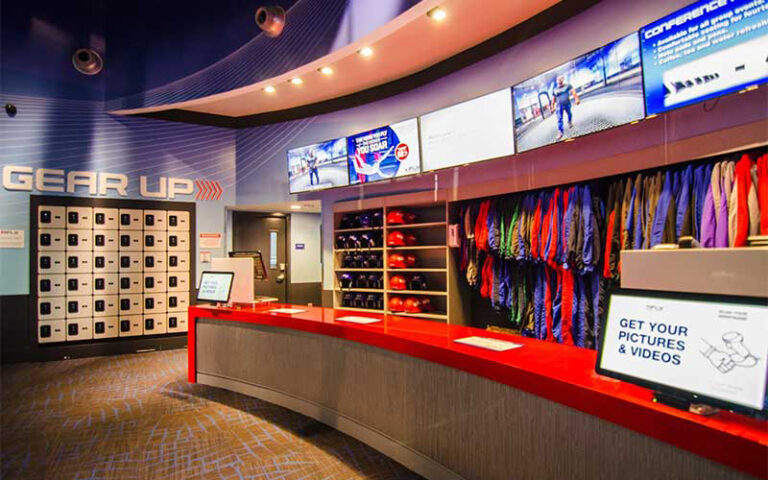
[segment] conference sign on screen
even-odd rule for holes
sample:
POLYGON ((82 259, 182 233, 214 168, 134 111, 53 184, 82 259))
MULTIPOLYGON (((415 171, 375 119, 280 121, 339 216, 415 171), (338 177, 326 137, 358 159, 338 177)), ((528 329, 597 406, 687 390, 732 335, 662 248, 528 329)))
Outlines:
POLYGON ((647 114, 656 114, 733 92, 764 82, 768 79, 768 3, 763 0, 709 0, 697 2, 657 21, 640 30, 642 50, 647 114))
POLYGON ((703 403, 711 403, 749 412, 760 412, 766 408, 766 380, 768 367, 768 300, 762 299, 626 290, 611 293, 603 335, 597 372, 654 388, 663 387, 686 393, 703 403))
POLYGON ((292 149, 287 152, 289 176, 289 190, 291 194, 319 190, 348 185, 346 139, 342 137, 313 145, 292 149))
POLYGON ((514 142, 512 105, 510 87, 496 92, 424 115, 420 118, 423 171, 440 169, 514 154, 514 142))
POLYGON ((515 86, 512 91, 515 110, 515 136, 518 153, 550 144, 603 130, 641 119, 645 116, 643 95, 642 72, 638 34, 636 32, 577 58, 515 86))
POLYGON ((372 182, 416 174, 421 172, 418 123, 416 118, 354 135, 347 138, 349 184, 353 185, 372 182))

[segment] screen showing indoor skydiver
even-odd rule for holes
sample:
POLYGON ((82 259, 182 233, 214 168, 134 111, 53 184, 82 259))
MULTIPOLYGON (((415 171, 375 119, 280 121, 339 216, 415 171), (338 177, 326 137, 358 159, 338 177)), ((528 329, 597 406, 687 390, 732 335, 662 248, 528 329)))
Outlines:
POLYGON ((287 152, 289 176, 289 189, 291 194, 325 189, 335 187, 348 185, 348 178, 346 166, 346 138, 340 138, 308 146, 292 149, 287 152))
POLYGON ((642 75, 638 35, 633 33, 627 36, 557 67, 515 86, 513 90, 515 117, 515 138, 518 152, 524 151, 617 126, 644 118, 642 75))

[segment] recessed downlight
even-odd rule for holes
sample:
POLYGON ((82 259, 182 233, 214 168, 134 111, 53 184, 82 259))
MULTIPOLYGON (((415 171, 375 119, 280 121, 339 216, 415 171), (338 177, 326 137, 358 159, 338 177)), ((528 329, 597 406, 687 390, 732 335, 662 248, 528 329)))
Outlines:
POLYGON ((427 12, 427 16, 436 21, 441 21, 447 17, 447 13, 442 7, 438 6, 431 9, 427 12))
POLYGON ((263 88, 263 90, 266 93, 272 94, 276 92, 276 88, 274 86, 270 85, 267 86, 263 88))
POLYGON ((302 79, 298 77, 295 77, 291 79, 290 78, 289 82, 294 85, 299 85, 303 84, 303 80, 302 79))
POLYGON ((327 66, 323 67, 318 70, 321 74, 328 76, 332 75, 334 72, 334 71, 331 67, 327 66))
POLYGON ((369 57, 373 55, 373 49, 370 47, 363 47, 357 52, 361 55, 365 57, 369 57))

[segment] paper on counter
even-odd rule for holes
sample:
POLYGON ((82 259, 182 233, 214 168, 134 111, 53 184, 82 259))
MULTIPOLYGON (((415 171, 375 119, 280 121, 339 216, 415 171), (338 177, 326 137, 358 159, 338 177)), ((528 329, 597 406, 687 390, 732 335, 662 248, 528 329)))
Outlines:
POLYGON ((493 338, 474 336, 472 336, 453 340, 454 342, 486 349, 496 351, 506 351, 522 347, 524 345, 520 344, 493 338))
POLYGON ((376 323, 381 321, 381 319, 374 318, 361 316, 345 316, 343 317, 339 317, 334 320, 338 321, 347 322, 361 324, 369 324, 376 323))
POLYGON ((308 311, 304 309, 292 308, 275 308, 277 309, 272 309, 268 311, 272 313, 294 314, 305 312, 308 311))

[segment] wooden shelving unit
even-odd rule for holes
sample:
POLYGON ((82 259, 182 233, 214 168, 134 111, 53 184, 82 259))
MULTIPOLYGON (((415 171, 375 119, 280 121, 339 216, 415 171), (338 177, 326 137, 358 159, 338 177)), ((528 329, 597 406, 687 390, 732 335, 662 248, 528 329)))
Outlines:
POLYGON ((380 212, 385 223, 381 226, 353 228, 335 228, 334 240, 341 234, 351 234, 367 232, 382 232, 382 247, 357 249, 340 248, 334 249, 334 308, 352 311, 382 313, 413 317, 451 323, 451 305, 449 289, 453 282, 449 280, 450 251, 447 245, 448 210, 445 200, 431 201, 405 194, 404 198, 390 197, 337 204, 334 209, 334 225, 338 227, 346 215, 380 212), (352 288, 342 288, 338 278, 344 273, 382 273, 384 289, 352 288), (397 295, 405 299, 409 297, 428 298, 435 311, 418 313, 390 312, 388 308, 390 299, 397 295), (383 268, 344 268, 342 263, 345 254, 373 252, 382 256, 383 268), (370 309, 357 306, 345 307, 342 303, 344 295, 349 294, 381 294, 384 309, 370 309), (419 274, 426 278, 427 290, 395 290, 388 288, 392 275, 403 275, 408 282, 413 274, 419 274), (412 246, 386 246, 388 234, 397 230, 417 236, 419 244, 412 246), (417 265, 411 268, 388 268, 389 257, 395 253, 416 255, 417 265), (387 214, 394 208, 416 214, 415 222, 408 224, 390 224, 386 222, 387 214), (417 200, 410 203, 409 199, 417 200))

